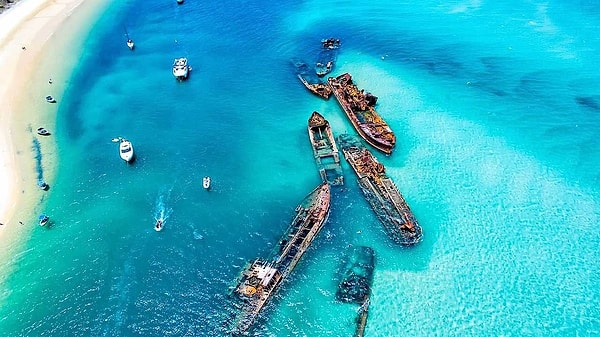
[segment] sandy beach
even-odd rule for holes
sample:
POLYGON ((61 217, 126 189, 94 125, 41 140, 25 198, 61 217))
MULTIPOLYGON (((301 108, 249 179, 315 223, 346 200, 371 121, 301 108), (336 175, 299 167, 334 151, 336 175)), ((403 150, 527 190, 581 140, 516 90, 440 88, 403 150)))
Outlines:
MULTIPOLYGON (((0 241, 2 245, 0 252, 0 261, 9 261, 0 264, 0 281, 12 262, 8 258, 32 230, 37 229, 37 215, 36 211, 49 191, 42 191, 37 187, 36 156, 32 142, 38 137, 35 131, 38 127, 44 127, 54 134, 56 116, 60 103, 60 98, 69 81, 70 73, 77 61, 78 53, 82 46, 81 36, 88 34, 94 15, 98 17, 99 9, 106 7, 107 2, 92 0, 68 0, 23 0, 0 15, 0 66, 2 77, 0 84, 0 100, 3 104, 0 113, 0 224, 0 241), (46 95, 53 95, 59 102, 51 104, 44 100, 46 95)), ((38 138, 43 159, 44 179, 52 186, 58 163, 56 144, 54 135, 38 138)))

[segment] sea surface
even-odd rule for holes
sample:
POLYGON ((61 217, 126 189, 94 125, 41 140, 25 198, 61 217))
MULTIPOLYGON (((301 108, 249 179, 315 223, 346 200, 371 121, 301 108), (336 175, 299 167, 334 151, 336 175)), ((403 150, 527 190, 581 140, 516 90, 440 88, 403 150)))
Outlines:
POLYGON ((326 101, 309 94, 294 75, 299 61, 312 65, 324 37, 342 39, 334 75, 350 72, 358 86, 379 97, 377 109, 397 135, 397 145, 391 157, 377 153, 423 227, 423 242, 412 248, 399 247, 389 239, 361 194, 351 168, 344 162, 346 186, 334 190, 329 221, 254 327, 253 334, 264 336, 353 336, 358 306, 335 301, 335 293, 347 254, 357 245, 373 247, 377 258, 366 336, 600 336, 600 142, 597 131, 600 124, 600 7, 597 1, 377 1, 188 1, 178 6, 174 0, 154 1, 129 0, 115 3, 95 22, 59 106, 55 133, 39 142, 57 141, 59 149, 57 175, 41 206, 51 218, 50 228, 36 226, 37 213, 30 218, 31 235, 14 258, 15 267, 0 291, 0 336, 222 336, 233 313, 229 293, 244 265, 255 258, 269 256, 292 218, 296 206, 320 181, 306 131, 308 117, 316 109, 330 121, 335 134, 355 132, 334 99, 326 101), (176 82, 171 73, 173 58, 186 56, 193 69, 187 82, 176 82), (120 159, 114 137, 125 137, 133 142, 137 160, 128 166, 120 159), (156 217, 166 216, 163 232, 152 230, 156 217), (202 189, 202 176, 212 177, 211 191, 202 189), (126 33, 136 42, 134 52, 125 47, 126 33))

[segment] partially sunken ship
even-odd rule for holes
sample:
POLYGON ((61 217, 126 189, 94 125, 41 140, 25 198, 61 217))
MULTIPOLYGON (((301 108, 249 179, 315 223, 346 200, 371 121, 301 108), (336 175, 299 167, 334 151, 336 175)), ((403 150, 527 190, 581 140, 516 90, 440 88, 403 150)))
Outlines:
POLYGON ((303 84, 309 91, 318 96, 327 100, 330 96, 332 92, 332 91, 328 84, 319 82, 311 84, 307 80, 299 74, 297 76, 303 84))
POLYGON ((311 192, 295 209, 296 215, 280 242, 280 246, 277 255, 272 259, 258 259, 249 264, 244 270, 233 292, 239 300, 240 308, 239 314, 234 321, 229 333, 236 335, 245 335, 252 326, 261 311, 284 280, 294 268, 315 237, 321 229, 328 217, 330 208, 330 185, 324 182, 311 192))
POLYGON ((387 154, 391 154, 396 142, 396 136, 388 125, 375 110, 374 107, 377 101, 377 97, 358 89, 358 88, 353 82, 350 74, 346 73, 337 77, 329 77, 328 82, 337 100, 354 127, 362 138, 368 143, 377 149, 387 154))
POLYGON ((313 151, 313 155, 317 164, 322 180, 328 182, 332 185, 343 185, 343 174, 341 166, 339 153, 329 122, 318 112, 314 111, 308 121, 308 132, 313 151))
POLYGON ((336 294, 336 300, 346 303, 355 303, 360 305, 356 321, 357 325, 354 337, 363 337, 366 326, 368 317, 368 311, 375 264, 375 254, 372 248, 364 246, 352 247, 345 264, 341 279, 336 294))
POLYGON ((422 230, 409 207, 393 181, 385 173, 385 168, 361 142, 358 138, 345 134, 338 137, 338 142, 346 159, 357 175, 359 185, 365 197, 388 234, 395 242, 404 245, 413 245, 419 242, 422 236, 422 230))

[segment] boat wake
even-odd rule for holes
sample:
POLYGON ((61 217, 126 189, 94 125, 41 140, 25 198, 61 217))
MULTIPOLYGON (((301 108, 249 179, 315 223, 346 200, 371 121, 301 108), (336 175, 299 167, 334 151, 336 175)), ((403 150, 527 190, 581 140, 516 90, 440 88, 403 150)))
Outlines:
POLYGON ((167 207, 167 202, 169 198, 170 190, 166 195, 164 194, 159 195, 155 202, 154 213, 153 215, 156 223, 160 222, 161 230, 168 218, 169 218, 173 211, 173 209, 167 207))

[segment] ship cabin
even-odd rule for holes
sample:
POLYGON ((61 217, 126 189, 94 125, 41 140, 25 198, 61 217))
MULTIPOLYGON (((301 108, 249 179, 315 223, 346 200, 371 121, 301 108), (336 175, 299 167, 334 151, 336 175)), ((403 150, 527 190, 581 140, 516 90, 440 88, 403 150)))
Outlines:
POLYGON ((240 296, 243 299, 251 300, 255 298, 258 298, 269 293, 281 279, 281 273, 275 267, 272 262, 268 263, 257 259, 245 270, 242 276, 242 279, 237 288, 236 291, 240 296))

